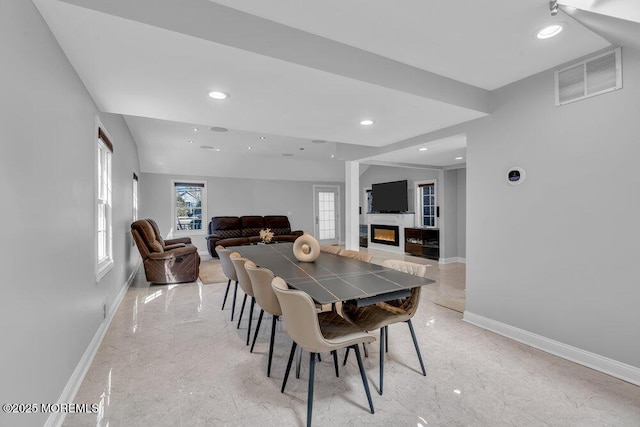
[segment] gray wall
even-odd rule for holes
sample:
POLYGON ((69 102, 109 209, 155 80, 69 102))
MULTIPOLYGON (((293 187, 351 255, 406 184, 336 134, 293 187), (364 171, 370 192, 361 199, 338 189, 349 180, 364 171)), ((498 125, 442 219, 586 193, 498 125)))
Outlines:
MULTIPOLYGON (((465 229, 464 224, 466 217, 466 204, 464 203, 466 187, 466 174, 464 169, 460 169, 441 171, 433 169, 422 169, 373 165, 364 165, 359 184, 360 190, 359 200, 364 212, 367 210, 364 201, 364 188, 371 188, 372 183, 377 183, 401 180, 408 180, 409 209, 413 212, 415 198, 414 183, 417 181, 437 179, 438 202, 440 206, 440 215, 439 226, 441 234, 441 258, 453 259, 465 257, 465 229)), ((365 223, 366 219, 364 214, 360 216, 360 223, 365 223)))
POLYGON ((623 48, 624 89, 560 107, 554 107, 554 73, 547 71, 496 91, 494 115, 450 130, 452 134, 467 132, 467 243, 467 311, 640 368, 640 290, 637 264, 640 251, 640 207, 638 170, 640 123, 640 51, 623 48), (520 166, 526 170, 526 180, 519 186, 508 186, 504 175, 511 166, 520 166))
MULTIPOLYGON (((98 110, 31 1, 3 0, 0 9, 0 79, 3 83, 0 101, 0 125, 3 140, 0 144, 0 186, 4 202, 0 214, 5 241, 2 260, 2 297, 0 301, 0 324, 2 328, 2 349, 0 356, 0 401, 22 403, 36 402, 55 403, 103 321, 102 302, 111 304, 138 262, 139 256, 131 244, 128 232, 132 209, 132 173, 139 168, 136 149, 122 118, 100 114, 101 120, 112 137, 115 148, 113 159, 113 214, 115 267, 97 284, 94 271, 95 139, 95 117, 98 110)), ((11 415, 0 413, 0 425, 24 426, 43 425, 47 414, 11 415)))
MULTIPOLYGON (((142 174, 140 180, 142 189, 140 199, 142 217, 150 217, 156 219, 163 235, 168 235, 173 226, 171 215, 171 207, 173 202, 171 190, 172 180, 203 180, 207 182, 207 218, 215 216, 268 215, 288 215, 293 230, 300 229, 313 234, 314 217, 313 208, 313 182, 276 180, 266 180, 235 178, 149 174, 142 174)), ((193 243, 198 247, 199 251, 206 251, 205 232, 191 235, 193 243)), ((319 185, 339 185, 341 199, 340 204, 341 214, 344 218, 344 182, 340 183, 315 183, 319 185)), ((342 236, 344 236, 344 222, 342 222, 342 236)))
POLYGON ((442 221, 440 226, 442 235, 441 238, 441 249, 440 258, 448 259, 458 257, 458 251, 457 247, 458 241, 458 235, 457 231, 458 221, 458 210, 457 212, 458 198, 457 192, 458 186, 458 175, 457 170, 445 170, 444 173, 443 191, 440 203, 441 207, 441 219, 442 221))
POLYGON ((462 259, 466 258, 466 179, 466 168, 457 169, 457 188, 456 192, 457 198, 457 256, 462 259))

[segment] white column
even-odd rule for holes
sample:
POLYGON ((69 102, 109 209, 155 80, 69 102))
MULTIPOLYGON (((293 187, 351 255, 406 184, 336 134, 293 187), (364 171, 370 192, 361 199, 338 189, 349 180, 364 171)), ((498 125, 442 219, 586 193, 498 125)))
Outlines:
POLYGON ((345 161, 345 216, 345 248, 352 250, 359 250, 359 162, 355 161, 345 161))

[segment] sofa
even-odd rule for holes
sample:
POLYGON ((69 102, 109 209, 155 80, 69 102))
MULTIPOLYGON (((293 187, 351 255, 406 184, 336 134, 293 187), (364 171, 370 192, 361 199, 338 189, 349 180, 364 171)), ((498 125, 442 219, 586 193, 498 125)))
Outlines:
POLYGON ((302 230, 298 230, 292 231, 288 217, 281 215, 270 215, 268 216, 221 216, 213 217, 209 223, 208 228, 208 234, 206 237, 208 250, 212 257, 218 257, 215 248, 218 244, 224 247, 230 246, 243 245, 256 243, 261 241, 259 234, 262 229, 270 229, 274 234, 272 241, 277 242, 293 242, 304 233, 302 230))
POLYGON ((197 252, 197 247, 193 246, 189 238, 184 238, 169 240, 162 239, 155 221, 147 219, 142 219, 131 224, 131 232, 143 261, 146 280, 153 284, 164 284, 190 282, 197 280, 199 273, 200 256, 197 252))

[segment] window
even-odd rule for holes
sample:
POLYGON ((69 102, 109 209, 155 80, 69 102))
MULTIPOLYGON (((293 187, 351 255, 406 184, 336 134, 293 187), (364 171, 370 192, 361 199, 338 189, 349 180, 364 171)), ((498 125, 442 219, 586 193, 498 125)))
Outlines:
POLYGON ((430 227, 437 227, 438 212, 435 181, 426 181, 421 183, 417 183, 417 203, 416 210, 419 214, 421 226, 430 227))
POLYGON ((133 173, 132 190, 132 221, 134 222, 138 220, 138 177, 136 173, 133 173))
POLYGON ((372 213, 372 209, 373 209, 372 205, 373 201, 373 196, 372 189, 367 189, 365 190, 366 198, 366 204, 367 208, 366 213, 372 213))
POLYGON ((174 208, 174 222, 176 232, 186 232, 190 233, 203 231, 203 223, 202 219, 206 217, 206 187, 204 182, 174 182, 174 192, 173 200, 175 201, 174 208))
POLYGON ((104 130, 98 126, 96 169, 97 185, 96 212, 97 210, 96 227, 97 248, 96 255, 96 270, 97 280, 99 280, 112 268, 114 263, 112 253, 112 160, 113 146, 104 130))

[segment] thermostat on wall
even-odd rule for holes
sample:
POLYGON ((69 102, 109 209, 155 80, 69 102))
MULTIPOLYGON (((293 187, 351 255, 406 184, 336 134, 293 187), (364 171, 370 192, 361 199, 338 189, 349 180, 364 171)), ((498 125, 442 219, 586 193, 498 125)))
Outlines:
POLYGON ((507 174, 507 182, 511 185, 517 185, 524 181, 525 177, 525 172, 522 168, 518 167, 510 168, 507 174))

